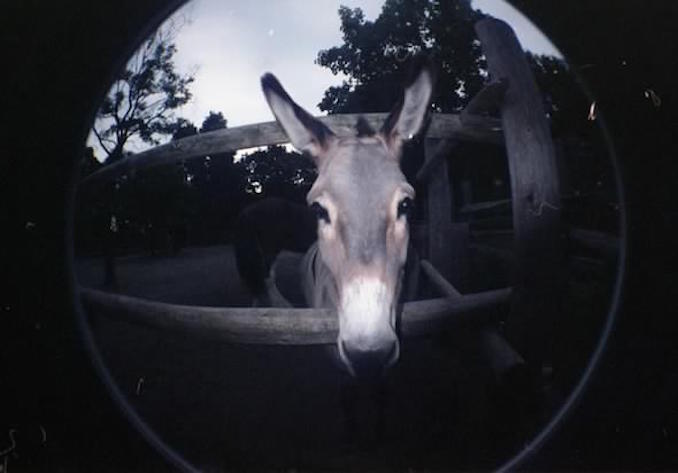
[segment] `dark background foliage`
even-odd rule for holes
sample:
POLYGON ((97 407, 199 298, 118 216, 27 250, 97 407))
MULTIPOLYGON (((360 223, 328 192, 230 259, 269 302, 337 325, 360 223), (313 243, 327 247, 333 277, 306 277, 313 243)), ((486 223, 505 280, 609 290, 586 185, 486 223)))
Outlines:
MULTIPOLYGON (((4 237, 0 255, 6 279, 0 291, 0 329, 4 340, 0 349, 0 439, 12 425, 20 425, 24 451, 16 470, 155 470, 167 467, 120 415, 94 373, 75 330, 67 248, 69 212, 74 174, 88 127, 112 75, 139 42, 161 20, 167 4, 152 0, 102 3, 74 1, 61 2, 15 1, 4 7, 1 29, 7 82, 2 104, 6 122, 0 172, 3 193, 0 223, 4 237), (49 421, 49 441, 43 447, 39 427, 49 421)), ((677 326, 669 297, 676 281, 676 251, 673 241, 678 202, 672 192, 678 173, 675 157, 676 110, 675 78, 677 4, 668 0, 648 3, 635 0, 550 2, 514 0, 561 48, 598 100, 611 132, 623 170, 630 231, 630 255, 623 308, 604 360, 580 404, 556 435, 530 460, 532 469, 625 470, 674 469, 678 466, 678 417, 677 326), (648 89, 661 98, 661 106, 654 105, 648 89)), ((383 102, 365 103, 369 85, 364 90, 347 98, 346 87, 329 91, 323 101, 327 110, 382 109, 383 102)), ((402 30, 416 45, 424 41, 408 25, 385 25, 373 33, 387 43, 389 31, 402 30)), ((321 54, 319 60, 342 67, 340 47, 321 54)), ((453 94, 440 98, 440 109, 453 110, 463 105, 453 94)), ((362 31, 360 15, 347 10, 342 13, 351 29, 362 31)), ((469 58, 449 57, 449 61, 473 66, 469 58)), ((445 35, 444 24, 433 25, 430 31, 445 35)), ((554 66, 544 60, 534 59, 547 71, 554 66)), ((480 84, 471 81, 464 86, 472 93, 480 84)), ((393 92, 384 91, 384 104, 393 92)), ((541 81, 555 78, 545 73, 541 81)))
MULTIPOLYGON (((275 146, 247 154, 242 160, 235 160, 233 152, 191 159, 177 165, 121 175, 107 188, 87 188, 78 195, 75 219, 76 255, 101 253, 101 241, 110 218, 115 215, 119 229, 118 254, 146 250, 153 254, 178 252, 183 246, 214 245, 230 241, 235 218, 245 205, 272 195, 301 203, 316 174, 310 161, 281 147, 275 146)), ((484 60, 473 26, 483 15, 466 1, 436 2, 417 0, 388 0, 376 20, 367 21, 360 9, 339 8, 343 43, 318 52, 316 64, 347 76, 341 85, 328 88, 318 106, 329 114, 389 111, 399 99, 414 57, 422 52, 432 58, 438 76, 432 106, 436 112, 449 113, 460 112, 488 78, 484 60)), ((200 127, 174 114, 174 108, 190 98, 191 75, 182 76, 174 69, 173 56, 176 48, 173 42, 179 27, 173 22, 145 41, 115 82, 99 110, 93 131, 104 150, 104 166, 131 155, 125 146, 132 135, 156 145, 159 137, 170 135, 174 140, 227 128, 227 120, 221 112, 210 111, 200 127)), ((561 191, 567 203, 567 224, 590 226, 600 208, 616 199, 613 180, 605 159, 607 152, 596 125, 586 118, 589 101, 562 60, 552 57, 527 55, 544 97, 544 102, 565 167, 561 175, 561 191)), ((508 198, 510 193, 505 154, 501 148, 462 144, 450 165, 456 219, 464 205, 508 198)), ((411 183, 424 158, 421 139, 406 148, 402 167, 411 183)), ((89 149, 80 169, 83 177, 100 167, 89 149)), ((418 189, 418 218, 424 217, 426 188, 418 189)), ((616 213, 607 211, 605 230, 615 232, 616 213)))

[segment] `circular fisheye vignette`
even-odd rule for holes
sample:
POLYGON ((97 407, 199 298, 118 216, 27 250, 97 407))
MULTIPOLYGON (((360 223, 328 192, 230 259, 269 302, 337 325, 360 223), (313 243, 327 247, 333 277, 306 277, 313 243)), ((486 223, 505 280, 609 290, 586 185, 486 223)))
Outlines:
MULTIPOLYGON (((609 308, 600 336, 581 377, 563 403, 540 432, 515 455, 497 470, 501 472, 512 471, 531 458, 573 412, 599 366, 622 304, 622 296, 627 270, 627 233, 625 200, 617 157, 608 128, 601 113, 598 112, 599 127, 608 148, 609 155, 614 172, 614 177, 619 203, 619 231, 620 239, 616 275, 610 301, 609 308)), ((589 91, 585 89, 587 96, 592 97, 589 91)))
MULTIPOLYGON (((626 225, 625 202, 620 171, 612 141, 602 113, 598 113, 598 125, 605 141, 613 169, 617 195, 620 204, 619 223, 620 244, 616 278, 609 310, 601 335, 582 376, 560 408, 543 428, 520 452, 498 469, 503 471, 514 469, 537 451, 573 409, 584 391, 599 364, 620 306, 621 295, 626 268, 626 225)), ((73 211, 76 183, 74 179, 69 211, 67 217, 68 227, 66 244, 72 289, 78 327, 98 373, 106 385, 119 408, 141 434, 168 462, 184 471, 196 471, 195 467, 188 462, 164 442, 157 435, 139 416, 116 384, 105 364, 95 342, 83 308, 80 303, 73 267, 73 211)), ((119 68, 124 66, 128 58, 147 37, 156 28, 173 13, 187 2, 182 0, 174 2, 155 17, 128 49, 119 68)), ((592 100, 592 95, 581 80, 576 77, 585 94, 592 100)), ((94 103, 100 103, 107 92, 107 87, 94 103)), ((96 109, 90 115, 88 124, 92 124, 96 109)))
MULTIPOLYGON (((77 329, 97 374, 104 384, 117 407, 132 425, 166 462, 181 471, 194 472, 199 470, 161 439, 157 434, 139 415, 126 398, 107 367, 96 343, 83 306, 81 302, 79 287, 75 276, 74 259, 74 220, 80 161, 76 160, 71 175, 70 192, 66 206, 66 226, 65 251, 70 291, 77 329)), ((92 101, 91 109, 84 121, 84 129, 80 131, 81 141, 84 145, 90 129, 95 120, 97 111, 109 91, 115 75, 124 68, 129 59, 145 40, 170 17, 190 0, 171 0, 165 5, 156 9, 157 13, 152 16, 137 36, 129 41, 120 55, 116 65, 110 69, 111 72, 106 82, 100 85, 98 94, 92 101)))
MULTIPOLYGON (((617 227, 619 234, 619 245, 615 276, 607 314, 597 342, 593 350, 583 373, 561 405, 542 429, 516 454, 496 470, 500 472, 513 471, 531 459, 557 430, 570 414, 572 415, 594 374, 599 367, 618 314, 621 308, 627 269, 627 227, 626 204, 622 175, 616 151, 611 134, 605 120, 603 112, 596 110, 595 120, 600 134, 607 150, 607 160, 612 169, 616 193, 619 206, 619 213, 617 227)), ((581 76, 576 70, 570 69, 571 74, 591 104, 596 104, 594 95, 581 76)), ((534 27, 539 28, 527 16, 520 12, 534 27)), ((568 59, 561 53, 566 63, 568 59)))

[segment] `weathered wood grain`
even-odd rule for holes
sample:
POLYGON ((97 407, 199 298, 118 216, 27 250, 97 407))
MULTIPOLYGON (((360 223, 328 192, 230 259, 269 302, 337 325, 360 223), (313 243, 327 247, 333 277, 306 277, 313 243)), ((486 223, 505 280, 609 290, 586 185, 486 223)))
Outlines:
POLYGON ((495 109, 498 109, 502 102, 508 86, 508 80, 502 77, 489 83, 475 95, 464 109, 460 115, 461 122, 465 125, 471 125, 484 117, 480 116, 495 109))
MULTIPOLYGON (((84 308, 89 316, 99 315, 153 328, 190 334, 237 344, 296 345, 335 344, 338 331, 338 321, 335 311, 327 309, 250 308, 231 307, 227 308, 185 306, 163 303, 85 288, 79 288, 80 296, 84 308)), ((448 298, 424 300, 405 303, 400 318, 401 333, 405 336, 419 336, 433 333, 443 328, 468 321, 481 322, 484 317, 490 317, 492 312, 485 309, 508 303, 511 296, 511 288, 466 295, 453 300, 448 298)))
MULTIPOLYGON (((92 173, 80 182, 81 187, 139 169, 170 164, 193 158, 254 147, 281 144, 290 141, 276 121, 262 123, 218 130, 188 137, 161 145, 143 152, 132 155, 92 173)), ((479 122, 463 125, 458 115, 444 114, 433 114, 426 137, 435 138, 451 138, 468 141, 489 142, 501 144, 503 140, 500 121, 483 117, 479 122)), ((327 125, 338 135, 354 135, 356 122, 359 116, 363 116, 374 129, 380 129, 387 114, 383 113, 372 113, 368 114, 341 114, 318 117, 318 119, 327 125)))
POLYGON ((516 295, 507 325, 507 332, 537 377, 541 371, 541 365, 551 344, 554 322, 557 318, 559 295, 562 287, 560 275, 561 258, 560 237, 560 195, 558 174, 554 147, 541 96, 523 50, 511 27, 502 21, 490 18, 478 22, 475 27, 483 52, 486 57, 491 80, 507 79, 509 85, 500 108, 511 181, 513 221, 517 261, 514 284, 516 295))
POLYGON ((425 183, 435 173, 440 171, 439 167, 447 158, 450 152, 458 145, 457 141, 449 139, 443 139, 439 140, 435 140, 436 144, 434 149, 426 151, 431 154, 426 156, 426 160, 417 173, 415 180, 420 183, 425 183))
MULTIPOLYGON (((427 189, 428 223, 429 227, 428 240, 428 259, 434 263, 438 271, 447 279, 452 279, 453 273, 453 261, 451 241, 452 223, 452 196, 447 163, 446 159, 441 159, 436 168, 436 172, 429 175, 427 189)), ((437 159, 437 155, 442 154, 441 148, 445 148, 438 139, 427 138, 424 143, 425 157, 425 162, 430 162, 437 159)))
POLYGON ((455 299, 463 297, 463 295, 446 279, 438 271, 428 260, 421 260, 420 263, 422 270, 429 280, 433 285, 443 296, 455 299))
POLYGON ((462 214, 472 214, 478 212, 489 210, 501 210, 506 209, 507 211, 510 207, 511 201, 510 199, 501 199, 494 201, 478 202, 464 205, 460 208, 459 213, 462 214))

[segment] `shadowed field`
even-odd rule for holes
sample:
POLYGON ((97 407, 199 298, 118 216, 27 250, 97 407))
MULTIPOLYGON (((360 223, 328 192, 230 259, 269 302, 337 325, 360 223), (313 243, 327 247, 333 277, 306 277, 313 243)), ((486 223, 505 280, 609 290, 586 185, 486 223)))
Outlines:
MULTIPOLYGON (((193 463, 206 471, 219 471, 227 467, 260 469, 274 467, 360 469, 456 467, 492 467, 500 453, 493 445, 490 412, 483 379, 473 367, 474 363, 459 364, 458 352, 430 339, 404 342, 400 361, 388 379, 389 390, 383 439, 375 444, 357 446, 346 436, 340 394, 342 376, 325 347, 277 347, 229 345, 145 328, 89 314, 96 341, 112 374, 136 410, 166 442, 193 463)), ((164 302, 212 306, 249 304, 249 297, 237 277, 232 247, 226 246, 203 248, 187 248, 174 257, 131 255, 116 259, 117 292, 164 302)), ((103 258, 76 260, 76 271, 81 285, 100 288, 104 279, 103 258)), ((374 411, 368 402, 360 405, 360 436, 374 431, 374 411)))
MULTIPOLYGON (((249 306, 249 298, 237 275, 233 250, 231 246, 207 247, 187 248, 173 256, 152 256, 144 254, 133 255, 116 258, 117 292, 124 294, 170 303, 211 306, 249 306)), ((76 273, 80 284, 94 288, 101 288, 104 281, 104 258, 84 258, 76 260, 76 273)))

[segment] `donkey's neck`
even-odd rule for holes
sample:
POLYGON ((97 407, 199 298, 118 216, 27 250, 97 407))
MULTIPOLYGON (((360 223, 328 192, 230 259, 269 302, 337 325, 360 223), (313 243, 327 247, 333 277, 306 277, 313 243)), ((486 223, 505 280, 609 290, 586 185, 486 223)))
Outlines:
POLYGON ((308 307, 325 308, 336 308, 337 294, 337 286, 335 280, 330 271, 320 256, 317 241, 309 249, 306 253, 302 261, 302 273, 304 277, 303 286, 305 299, 308 307))

